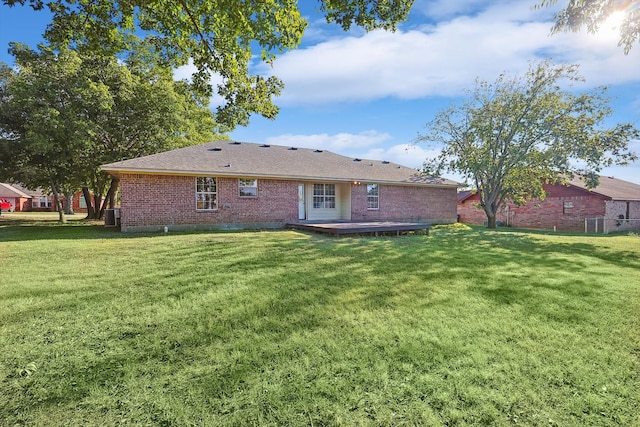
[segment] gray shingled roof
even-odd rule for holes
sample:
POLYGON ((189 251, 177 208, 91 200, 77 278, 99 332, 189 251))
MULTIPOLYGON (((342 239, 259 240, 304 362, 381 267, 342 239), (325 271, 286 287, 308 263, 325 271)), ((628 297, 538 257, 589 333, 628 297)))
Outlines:
MULTIPOLYGON (((567 183, 571 185, 586 191, 609 197, 613 200, 624 200, 631 201, 640 200, 640 185, 612 177, 604 176, 600 176, 599 181, 599 185, 593 189, 588 189, 585 182, 577 175, 567 183)), ((458 194, 458 202, 462 202, 474 194, 476 194, 472 191, 460 191, 458 194)))
POLYGON ((435 186, 458 187, 459 183, 442 178, 423 175, 417 170, 393 163, 384 161, 349 158, 327 151, 281 146, 228 141, 217 141, 138 158, 102 165, 101 169, 114 175, 130 173, 185 175, 204 175, 314 180, 323 181, 359 181, 377 183, 392 183, 425 186, 435 186))
POLYGON ((591 190, 587 189, 586 184, 581 180, 579 176, 575 176, 569 183, 577 187, 612 198, 614 200, 640 200, 640 185, 612 177, 604 176, 600 176, 599 183, 597 187, 591 190))

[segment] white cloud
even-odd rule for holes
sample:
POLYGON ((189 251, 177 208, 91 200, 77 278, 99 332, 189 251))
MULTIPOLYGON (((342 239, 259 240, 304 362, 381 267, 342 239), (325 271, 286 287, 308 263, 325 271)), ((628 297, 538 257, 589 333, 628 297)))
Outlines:
POLYGON ((329 150, 344 155, 352 155, 357 157, 357 154, 369 148, 383 143, 391 139, 391 135, 384 133, 380 133, 373 130, 361 132, 357 134, 345 133, 341 133, 330 135, 325 133, 305 135, 301 134, 284 134, 272 137, 266 138, 264 142, 268 144, 300 147, 301 148, 311 148, 329 150))
MULTIPOLYGON (((618 46, 614 34, 589 35, 585 33, 562 33, 550 36, 550 11, 531 11, 531 0, 494 4, 472 16, 461 16, 416 30, 391 32, 375 31, 361 35, 350 35, 332 39, 286 53, 276 60, 273 70, 259 65, 258 71, 265 74, 275 74, 285 82, 285 89, 278 101, 282 106, 321 104, 336 102, 365 101, 390 97, 414 99, 432 96, 458 96, 464 88, 472 88, 475 78, 492 81, 502 72, 522 74, 528 67, 530 60, 552 57, 556 61, 581 64, 581 72, 590 85, 613 84, 640 80, 640 49, 634 49, 626 56, 618 46)), ((476 1, 470 0, 466 3, 477 5, 476 1)))
POLYGON ((423 146, 410 144, 399 144, 386 147, 376 147, 363 152, 361 155, 362 158, 377 160, 385 160, 397 163, 406 166, 414 168, 421 168, 424 162, 428 158, 435 158, 439 153, 438 151, 425 149, 423 146))

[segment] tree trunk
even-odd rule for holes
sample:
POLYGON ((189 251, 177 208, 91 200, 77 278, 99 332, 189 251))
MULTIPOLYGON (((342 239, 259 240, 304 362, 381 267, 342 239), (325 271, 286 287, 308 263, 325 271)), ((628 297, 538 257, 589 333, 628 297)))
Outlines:
POLYGON ((74 215, 73 206, 73 199, 74 195, 73 192, 68 192, 65 196, 65 202, 64 211, 66 215, 74 215))
MULTIPOLYGON (((99 219, 103 218, 105 209, 107 206, 111 209, 115 208, 116 193, 119 185, 119 178, 112 178, 109 189, 99 210, 99 219)), ((98 202, 96 198, 96 206, 98 206, 98 202)))
POLYGON ((86 187, 82 187, 82 191, 86 206, 87 206, 87 214, 86 219, 93 219, 95 210, 94 210, 90 193, 88 188, 86 187))
POLYGON ((94 219, 98 220, 102 218, 104 213, 104 207, 102 201, 102 195, 98 194, 94 194, 94 203, 95 207, 94 214, 94 219))
POLYGON ((494 214, 491 215, 487 213, 487 228, 491 229, 495 229, 497 228, 496 221, 496 215, 494 214))
POLYGON ((112 178, 111 184, 106 197, 108 200, 108 206, 112 209, 116 207, 116 197, 117 191, 119 184, 119 178, 112 178))
POLYGON ((64 224, 67 222, 64 214, 64 210, 56 187, 52 179, 51 182, 51 186, 54 197, 54 202, 57 210, 59 214, 59 221, 64 224))

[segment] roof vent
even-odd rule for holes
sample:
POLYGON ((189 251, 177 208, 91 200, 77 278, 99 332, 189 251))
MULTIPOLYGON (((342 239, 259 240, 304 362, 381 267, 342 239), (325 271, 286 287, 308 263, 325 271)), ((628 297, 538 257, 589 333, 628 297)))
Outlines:
POLYGON ((271 146, 268 144, 263 144, 259 146, 262 148, 268 148, 271 146))
POLYGON ((324 151, 322 150, 317 149, 313 152, 317 153, 321 153, 324 151))
POLYGON ((222 148, 218 147, 215 147, 208 149, 208 151, 222 151, 222 148))
POLYGON ((384 160, 386 161, 382 161, 382 164, 388 164, 391 162, 384 160))
POLYGON ((234 141, 229 144, 233 145, 241 145, 241 142, 235 141, 234 141))
POLYGON ((360 162, 362 160, 358 158, 354 158, 353 161, 358 162, 360 162))
POLYGON ((231 166, 232 165, 228 164, 223 167, 227 168, 230 168, 231 166))
POLYGON ((290 147, 289 150, 293 150, 294 151, 299 149, 295 147, 294 147, 290 147))

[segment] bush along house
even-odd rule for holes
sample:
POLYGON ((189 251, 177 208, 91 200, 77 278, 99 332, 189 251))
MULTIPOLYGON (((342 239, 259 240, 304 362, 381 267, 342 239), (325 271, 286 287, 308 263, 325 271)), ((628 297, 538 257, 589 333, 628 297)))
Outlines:
POLYGON ((103 165, 101 169, 120 179, 120 224, 122 231, 142 231, 197 228, 212 229, 257 228, 279 228, 295 222, 334 221, 421 221, 431 224, 456 222, 456 195, 458 183, 442 178, 423 175, 417 170, 389 162, 346 157, 328 151, 230 141, 218 141, 103 165))
MULTIPOLYGON (((559 183, 543 185, 548 196, 543 200, 531 200, 522 206, 506 203, 500 208, 496 218, 501 224, 521 228, 544 229, 562 231, 579 231, 603 233, 640 229, 640 185, 611 177, 601 176, 599 184, 596 188, 590 190, 578 176, 565 185, 559 183)), ((461 222, 472 224, 486 224, 486 216, 479 204, 479 196, 476 192, 465 191, 458 193, 458 215, 461 222)))

